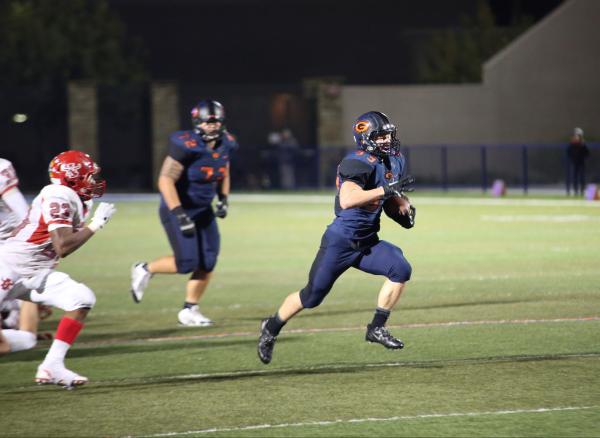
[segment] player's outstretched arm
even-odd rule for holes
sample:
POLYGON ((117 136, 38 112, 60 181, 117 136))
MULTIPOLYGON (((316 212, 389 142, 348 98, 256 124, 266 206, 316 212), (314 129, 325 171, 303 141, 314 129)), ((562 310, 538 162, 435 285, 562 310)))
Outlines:
POLYGON ((80 247, 92 237, 94 233, 103 228, 116 211, 115 205, 103 202, 98 205, 95 211, 91 221, 89 225, 81 229, 76 231, 71 227, 62 227, 51 231, 50 234, 54 249, 59 257, 63 258, 69 255, 80 247))

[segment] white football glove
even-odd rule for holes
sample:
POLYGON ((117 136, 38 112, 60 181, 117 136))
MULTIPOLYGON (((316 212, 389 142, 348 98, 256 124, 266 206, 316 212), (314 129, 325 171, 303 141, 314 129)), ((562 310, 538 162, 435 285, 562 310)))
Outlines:
POLYGON ((116 211, 115 205, 111 203, 101 202, 96 209, 93 216, 91 221, 88 227, 94 233, 100 229, 104 227, 111 217, 116 211))

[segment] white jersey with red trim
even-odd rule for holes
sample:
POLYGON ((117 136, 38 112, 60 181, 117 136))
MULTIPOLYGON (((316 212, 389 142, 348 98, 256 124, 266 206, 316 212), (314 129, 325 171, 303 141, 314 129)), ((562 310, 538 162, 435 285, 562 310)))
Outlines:
POLYGON ((28 277, 40 269, 54 268, 58 263, 58 257, 53 247, 50 232, 62 227, 69 227, 77 230, 85 226, 85 221, 91 208, 91 203, 83 203, 75 191, 68 187, 56 184, 51 184, 43 188, 37 197, 33 201, 28 216, 15 230, 13 236, 6 240, 0 248, 0 261, 6 263, 21 276, 28 277))
POLYGON ((3 240, 9 237, 12 233, 12 231, 20 222, 18 217, 2 199, 2 196, 9 190, 14 187, 18 186, 19 181, 11 161, 0 158, 0 240, 3 240))

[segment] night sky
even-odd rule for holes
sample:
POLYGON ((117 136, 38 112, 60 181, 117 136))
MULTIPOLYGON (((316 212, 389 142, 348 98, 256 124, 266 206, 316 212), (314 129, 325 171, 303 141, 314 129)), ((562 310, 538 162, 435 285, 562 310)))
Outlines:
MULTIPOLYGON (((406 83, 414 80, 414 71, 411 66, 415 44, 423 40, 427 29, 457 26, 461 16, 475 12, 477 0, 373 0, 369 1, 291 0, 109 0, 112 8, 125 22, 129 36, 140 38, 146 50, 146 59, 151 76, 155 79, 178 80, 215 83, 296 83, 306 77, 325 76, 341 76, 346 83, 406 83)), ((561 0, 489 0, 498 25, 508 25, 518 14, 526 14, 537 20, 559 5, 561 0)))

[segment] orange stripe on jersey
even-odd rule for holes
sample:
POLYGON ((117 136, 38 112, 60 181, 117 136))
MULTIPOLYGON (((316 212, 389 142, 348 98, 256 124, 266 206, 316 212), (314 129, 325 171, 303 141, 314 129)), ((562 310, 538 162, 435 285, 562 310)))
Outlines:
POLYGON ((50 239, 50 235, 48 231, 48 227, 44 220, 43 215, 40 215, 40 219, 37 227, 35 230, 27 240, 27 242, 35 244, 40 244, 45 242, 50 239))

